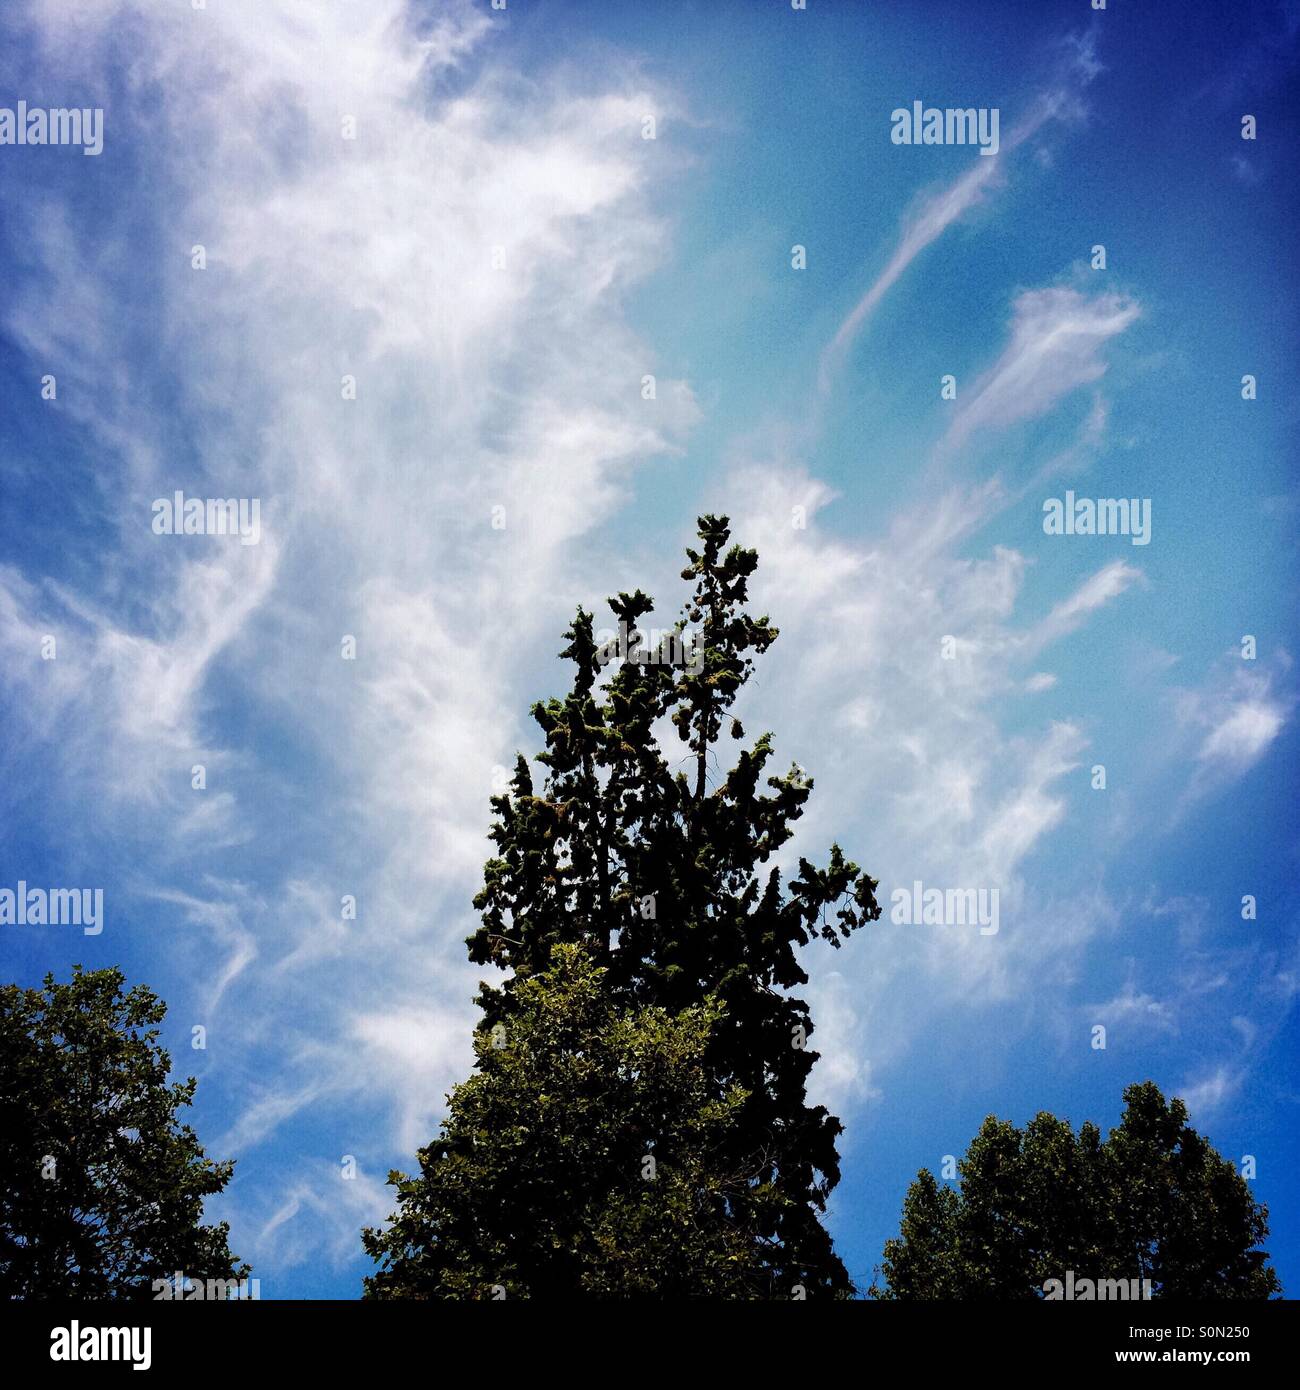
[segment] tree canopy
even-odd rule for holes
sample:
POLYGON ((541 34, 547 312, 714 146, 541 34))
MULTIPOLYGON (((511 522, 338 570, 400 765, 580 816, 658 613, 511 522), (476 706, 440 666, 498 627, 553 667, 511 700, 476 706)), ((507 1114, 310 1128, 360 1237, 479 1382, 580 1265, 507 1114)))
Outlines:
POLYGON ((1280 1281, 1260 1246, 1268 1235, 1267 1208, 1256 1203, 1244 1178, 1188 1122, 1182 1100, 1167 1100, 1150 1081, 1126 1088, 1124 1117, 1103 1142, 1098 1126, 1085 1122, 1076 1135, 1068 1122, 1042 1111, 1022 1129, 988 1116, 958 1165, 960 1187, 942 1186, 924 1169, 906 1192, 899 1236, 887 1242, 875 1297, 891 1299, 1024 1299, 1044 1296, 1046 1281, 1065 1278, 1149 1280, 1152 1298, 1264 1299, 1281 1293, 1280 1281))
MULTIPOLYGON (((875 883, 833 845, 823 868, 802 857, 788 882, 773 860, 790 839, 813 785, 798 767, 772 773, 773 739, 766 732, 749 744, 733 708, 759 657, 776 641, 777 629, 744 610, 757 553, 731 544, 728 519, 705 515, 681 576, 692 588, 675 627, 655 640, 640 630, 654 603, 640 590, 610 599, 613 615, 634 640, 615 657, 579 608, 560 654, 573 668, 569 694, 534 705, 532 714, 545 737, 540 783, 521 754, 507 793, 492 798, 495 849, 475 903, 483 922, 468 941, 471 960, 507 971, 506 979, 480 988, 484 1027, 517 1027, 529 1007, 528 981, 551 968, 556 946, 581 946, 600 968, 602 997, 624 1019, 717 1006, 699 1061, 707 1094, 729 1107, 730 1121, 717 1133, 711 1172, 748 1177, 726 1197, 727 1220, 765 1245, 766 1297, 842 1297, 852 1286, 819 1218, 840 1172, 835 1142, 842 1126, 825 1108, 806 1104, 805 1081, 817 1055, 807 1044, 814 1030, 807 1003, 791 992, 808 981, 796 953, 817 937, 837 947, 855 928, 880 916, 875 883), (733 766, 723 767, 724 738, 740 746, 733 766), (674 733, 681 750, 675 761, 661 741, 674 733)), ((419 1228, 433 1244, 418 1256, 412 1243, 395 1260, 420 1269, 427 1289, 444 1289, 442 1222, 427 1218, 419 1228)), ((425 1176, 397 1187, 404 1209, 442 1198, 425 1176)), ((518 1240, 533 1240, 533 1218, 520 1208, 518 1240)), ((483 1248, 483 1270, 502 1253, 483 1248)), ((753 1292, 746 1280, 736 1280, 737 1297, 753 1292)), ((557 1169, 551 1180, 563 1189, 570 1179, 557 1169)), ((535 1188, 540 1214, 548 1200, 535 1188)))
POLYGON ((198 1279, 238 1279, 248 1272, 228 1250, 228 1226, 202 1223, 203 1200, 225 1188, 234 1166, 207 1159, 192 1129, 178 1121, 178 1111, 193 1102, 195 1079, 169 1084, 170 1058, 157 1042, 166 1007, 142 984, 123 992, 124 976, 115 968, 87 972, 76 966, 71 979, 61 984, 48 974, 41 989, 0 986, 0 1297, 71 1297, 98 1299, 153 1298, 152 1281, 181 1274, 198 1279))
POLYGON ((715 998, 675 1014, 654 1006, 621 1013, 609 1002, 605 971, 587 948, 563 943, 554 948, 552 967, 520 981, 511 1022, 475 1033, 476 1073, 454 1090, 440 1138, 421 1151, 418 1178, 396 1177, 400 1211, 390 1228, 364 1232, 366 1248, 382 1267, 365 1285, 372 1298, 702 1297, 765 1293, 769 1277, 766 1243, 732 1219, 730 1203, 755 1175, 727 1171, 716 1161, 747 1097, 738 1085, 717 1093, 703 1059, 723 1013, 715 998))

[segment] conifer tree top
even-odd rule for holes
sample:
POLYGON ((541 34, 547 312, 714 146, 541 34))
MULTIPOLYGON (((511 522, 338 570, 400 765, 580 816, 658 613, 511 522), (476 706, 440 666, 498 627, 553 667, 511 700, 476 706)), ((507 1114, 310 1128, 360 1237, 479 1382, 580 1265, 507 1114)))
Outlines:
MULTIPOLYGON (((875 882, 834 845, 822 867, 801 856, 788 882, 774 859, 791 838, 814 784, 798 767, 773 772, 774 738, 768 731, 749 741, 734 708, 756 664, 779 635, 767 617, 747 612, 748 586, 759 562, 755 551, 732 543, 728 518, 704 515, 681 577, 691 588, 671 632, 614 665, 588 611, 578 609, 559 655, 572 667, 569 693, 533 705, 532 713, 545 738, 540 779, 520 755, 508 793, 492 798, 494 855, 475 901, 483 922, 468 941, 471 960, 507 970, 503 984, 481 986, 480 1001, 489 1027, 517 1011, 519 984, 549 968, 555 947, 570 943, 589 948, 605 968, 605 990, 621 1008, 661 1007, 675 1013, 715 997, 725 1010, 711 1043, 710 1064, 719 1083, 740 1083, 748 1097, 734 1136, 736 1168, 753 1162, 756 1190, 768 1184, 782 1199, 764 1208, 783 1213, 766 1234, 782 1251, 777 1282, 842 1294, 850 1283, 817 1218, 839 1173, 835 1139, 842 1126, 822 1108, 805 1105, 805 1080, 818 1055, 807 1045, 814 1026, 805 1001, 789 992, 808 981, 797 952, 817 937, 837 947, 858 927, 879 917, 875 882)), ((654 607, 639 589, 608 600, 616 620, 634 632, 654 607)))

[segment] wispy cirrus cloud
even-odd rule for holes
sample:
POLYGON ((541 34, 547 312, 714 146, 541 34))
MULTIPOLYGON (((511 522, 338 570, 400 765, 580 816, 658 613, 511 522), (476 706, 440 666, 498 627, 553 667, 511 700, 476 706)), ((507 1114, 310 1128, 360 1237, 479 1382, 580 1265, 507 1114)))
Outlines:
POLYGON ((1026 633, 1024 645, 1027 653, 1035 653, 1079 628, 1091 614, 1104 606, 1142 578, 1141 570, 1118 559, 1107 564, 1090 576, 1070 594, 1053 606, 1050 612, 1026 633))
POLYGON ((1064 286, 1023 292, 1014 303, 1009 343, 992 367, 965 394, 942 443, 949 450, 967 443, 977 432, 1002 429, 1042 416, 1071 392, 1102 377, 1107 367, 1099 349, 1134 322, 1140 310, 1134 300, 1114 292, 1090 296, 1064 286))
POLYGON ((1219 766, 1241 771, 1253 764, 1277 736, 1286 720, 1283 704, 1262 693, 1249 693, 1232 703, 1206 736, 1197 755, 1202 764, 1219 766))
POLYGON ((1029 102, 1024 113, 1002 140, 997 155, 976 157, 970 169, 949 185, 925 197, 905 219, 898 242, 880 274, 843 319, 821 356, 818 386, 823 395, 832 388, 836 374, 866 322, 920 253, 1006 179, 1006 165, 1012 155, 1051 122, 1080 120, 1086 111, 1081 94, 1102 69, 1091 31, 1063 38, 1052 58, 1053 76, 1029 102))
POLYGON ((1242 1069, 1225 1064, 1220 1064, 1203 1073, 1197 1074, 1180 1088, 1177 1093, 1187 1106, 1189 1114, 1193 1122, 1203 1126, 1241 1086, 1244 1076, 1242 1069))
POLYGON ((401 0, 305 7, 234 0, 201 10, 120 2, 29 7, 44 62, 107 101, 117 141, 148 127, 148 168, 129 168, 91 243, 75 212, 50 194, 63 234, 30 242, 43 260, 10 300, 6 327, 36 361, 56 360, 69 415, 97 451, 100 563, 92 574, 57 585, 10 567, 0 578, 0 636, 8 698, 81 805, 78 834, 126 854, 140 837, 167 841, 134 875, 137 898, 180 914, 182 931, 158 942, 153 974, 176 1008, 209 1024, 208 1085, 226 1088, 236 1112, 225 1137, 249 1159, 273 1141, 282 1147, 267 1190, 285 1193, 250 1244, 301 1259, 334 1199, 321 1194, 286 1126, 312 1116, 372 1174, 426 1138, 445 1093, 466 1067, 476 970, 463 959, 470 901, 483 860, 494 766, 512 762, 525 671, 547 660, 573 600, 607 584, 576 545, 614 511, 643 461, 674 449, 699 414, 689 385, 660 364, 625 322, 626 293, 662 259, 665 232, 650 195, 675 169, 671 141, 641 139, 643 116, 673 107, 630 63, 592 74, 525 74, 492 59, 495 25, 483 7, 453 2, 432 15, 401 0), (265 503, 260 546, 149 533, 150 502, 182 486, 188 495, 259 497, 265 503), (150 389, 116 390, 120 342, 144 343, 131 372, 150 389), (98 812, 98 791, 133 808, 130 825, 98 812), (40 662, 39 636, 60 633, 59 661, 40 662), (112 87, 129 34, 131 84, 112 87), (657 400, 642 401, 641 376, 658 371, 657 400), (190 787, 192 764, 207 765, 207 789, 190 787), (142 260, 128 252, 143 239, 159 252, 142 260))
POLYGON ((1290 678, 1291 660, 1286 650, 1279 650, 1271 661, 1255 664, 1242 661, 1239 654, 1228 656, 1199 688, 1176 691, 1173 697, 1174 713, 1188 754, 1190 770, 1180 810, 1218 791, 1247 774, 1270 749, 1290 720, 1298 699, 1290 678))

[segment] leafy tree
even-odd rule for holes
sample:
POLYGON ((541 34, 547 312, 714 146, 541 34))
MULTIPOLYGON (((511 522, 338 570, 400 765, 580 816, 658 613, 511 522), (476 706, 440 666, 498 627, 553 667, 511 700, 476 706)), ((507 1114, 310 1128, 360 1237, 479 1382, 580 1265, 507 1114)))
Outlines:
POLYGON ((151 1281, 181 1273, 196 1278, 240 1278, 248 1266, 237 1268, 227 1244, 228 1226, 201 1224, 203 1199, 224 1189, 234 1165, 207 1160, 192 1129, 178 1122, 177 1111, 192 1102, 196 1080, 168 1085, 170 1058, 156 1042, 166 1007, 143 985, 123 993, 124 976, 117 968, 86 972, 78 966, 66 984, 47 974, 41 989, 0 986, 0 1297, 152 1298, 151 1281))
POLYGON ((1043 1111, 1022 1130, 988 1116, 959 1165, 960 1189, 940 1187, 931 1173, 922 1170, 906 1194, 899 1237, 885 1243, 882 1286, 872 1287, 873 1296, 892 1299, 1026 1299, 1042 1296, 1045 1282, 1073 1271, 1076 1279, 1150 1279, 1152 1298, 1265 1299, 1280 1293, 1280 1282, 1260 1244, 1268 1237, 1267 1208, 1255 1202, 1244 1179, 1189 1125, 1182 1100, 1167 1101, 1151 1081, 1126 1088, 1124 1118, 1103 1142, 1098 1127, 1086 1122, 1076 1136, 1068 1123, 1043 1111))
MULTIPOLYGON (((769 776, 773 738, 764 732, 723 772, 718 752, 725 734, 740 744, 746 734, 732 710, 759 657, 778 636, 768 619, 744 611, 756 552, 731 545, 727 519, 707 515, 699 521, 700 550, 687 550, 690 597, 670 634, 636 640, 653 603, 641 590, 609 600, 614 616, 635 638, 611 673, 611 646, 598 640, 591 613, 578 609, 561 655, 574 669, 568 696, 534 705, 532 715, 546 736, 541 787, 521 755, 508 793, 493 798, 495 849, 475 902, 483 923, 467 942, 472 960, 511 972, 502 984, 481 986, 485 1026, 517 1024, 526 982, 548 968, 556 945, 583 945, 604 971, 601 988, 612 1007, 629 1016, 651 1007, 676 1015, 715 999, 721 1006, 702 1060, 715 1099, 743 1092, 731 1124, 717 1137, 716 1171, 751 1175, 727 1197, 728 1219, 767 1245, 765 1296, 843 1297, 852 1286, 819 1219, 839 1172, 835 1141, 842 1125, 822 1107, 806 1105, 804 1084, 817 1055, 806 1045, 814 1029, 806 1003, 788 991, 808 981, 795 952, 818 936, 836 947, 853 929, 880 916, 873 881, 834 846, 823 869, 802 858, 790 883, 770 861, 790 839, 813 784, 798 768, 769 776), (685 753, 674 761, 659 740, 674 732, 685 753)), ((437 1247, 420 1258, 428 1289, 444 1287, 437 1247)), ((534 1239, 521 1212, 518 1239, 534 1239)), ((560 1189, 569 1181, 558 1168, 551 1177, 560 1189)), ((745 1297, 753 1284, 741 1280, 733 1291, 745 1297)), ((483 1249, 484 1268, 500 1253, 483 1249)))
POLYGON ((769 1278, 766 1243, 731 1219, 728 1203, 754 1175, 728 1172, 716 1161, 747 1097, 738 1085, 717 1094, 702 1060, 724 1013, 714 998, 675 1014, 655 1007, 620 1014, 608 999, 606 975, 586 948, 564 944, 554 947, 552 967, 519 982, 512 1021, 476 1032, 477 1072, 453 1091, 440 1137, 419 1153, 420 1175, 413 1179, 394 1173, 400 1210, 387 1230, 366 1230, 362 1239, 382 1269, 365 1283, 368 1298, 703 1297, 763 1293, 769 1278))

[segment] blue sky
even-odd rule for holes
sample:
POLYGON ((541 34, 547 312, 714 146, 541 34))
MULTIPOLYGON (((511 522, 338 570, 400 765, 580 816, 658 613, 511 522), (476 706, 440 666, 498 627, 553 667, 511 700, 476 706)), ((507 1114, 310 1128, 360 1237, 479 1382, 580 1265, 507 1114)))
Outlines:
POLYGON ((175 1065, 201 1078, 194 1122, 211 1153, 239 1159, 229 1192, 212 1204, 271 1297, 354 1296, 365 1268, 356 1230, 391 1210, 383 1178, 434 1133, 444 1094, 467 1070, 476 971, 464 959, 495 771, 537 745, 525 711, 564 679, 554 654, 571 608, 639 584, 675 610, 678 556, 699 511, 724 509, 762 557, 757 599, 782 630, 742 711, 817 779, 796 855, 838 841, 882 883, 998 887, 1000 931, 881 924, 837 953, 809 951, 819 1094, 847 1124, 831 1225, 848 1266, 866 1284, 914 1172, 962 1150, 986 1113, 1022 1121, 1039 1109, 1113 1124, 1124 1084, 1149 1077, 1187 1098, 1194 1122, 1229 1156, 1254 1155, 1284 1285, 1300 1280, 1296 711, 1296 220, 1296 4, 1050 3, 569 3, 462 4, 25 0, 0 16, 0 105, 103 107, 105 150, 0 146, 0 881, 104 888, 106 929, 0 927, 7 978, 116 962, 164 996, 175 1065), (261 500, 261 542, 153 534, 151 504, 175 492, 261 500), (891 143, 891 111, 912 104, 999 109, 1001 152, 891 143), (1044 535, 1042 504, 1069 490, 1081 497, 1150 499, 1151 537, 1044 535))

